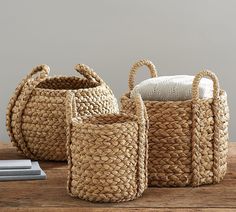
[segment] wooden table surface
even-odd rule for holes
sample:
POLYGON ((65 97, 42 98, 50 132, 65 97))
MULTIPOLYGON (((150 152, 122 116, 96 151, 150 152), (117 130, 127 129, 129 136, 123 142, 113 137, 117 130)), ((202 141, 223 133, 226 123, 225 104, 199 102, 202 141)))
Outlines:
MULTIPOLYGON (((224 180, 219 184, 215 185, 203 186, 196 188, 187 187, 181 188, 148 188, 144 193, 142 197, 136 200, 124 203, 118 203, 114 204, 108 203, 93 203, 70 197, 66 191, 67 168, 66 163, 60 162, 40 162, 41 167, 45 170, 48 178, 47 180, 37 181, 26 181, 4 182, 0 182, 0 211, 43 211, 47 210, 52 211, 97 211, 101 212, 114 210, 115 211, 171 211, 175 209, 178 211, 200 211, 204 210, 213 211, 236 211, 236 143, 230 143, 228 162, 228 171, 224 180)), ((0 143, 0 159, 19 159, 24 157, 16 152, 16 150, 9 144, 0 143)))

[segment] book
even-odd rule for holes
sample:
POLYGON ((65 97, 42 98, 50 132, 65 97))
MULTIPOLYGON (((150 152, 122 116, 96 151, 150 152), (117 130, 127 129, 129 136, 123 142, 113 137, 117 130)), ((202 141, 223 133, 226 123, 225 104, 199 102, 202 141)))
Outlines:
POLYGON ((39 167, 40 169, 40 174, 38 175, 23 175, 7 176, 0 176, 0 181, 16 181, 31 180, 42 180, 46 179, 46 175, 44 171, 39 167))
POLYGON ((30 169, 32 167, 31 160, 28 160, 23 159, 19 160, 0 160, 0 170, 5 169, 30 169))
POLYGON ((40 175, 41 171, 40 167, 39 166, 38 162, 32 162, 32 167, 29 169, 4 169, 0 170, 0 176, 9 176, 26 175, 40 175))

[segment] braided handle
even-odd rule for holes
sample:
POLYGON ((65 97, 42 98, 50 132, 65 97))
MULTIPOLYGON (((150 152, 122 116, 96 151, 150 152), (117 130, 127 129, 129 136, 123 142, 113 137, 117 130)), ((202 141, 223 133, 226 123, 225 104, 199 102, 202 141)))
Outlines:
POLYGON ((68 90, 66 94, 66 121, 68 126, 72 123, 73 119, 75 119, 80 122, 82 122, 82 120, 79 116, 77 110, 75 97, 75 93, 73 91, 69 90, 68 90))
POLYGON ((144 66, 144 65, 148 67, 150 74, 152 78, 157 77, 157 72, 155 66, 151 61, 144 59, 142 60, 141 60, 135 63, 132 67, 129 74, 129 79, 128 83, 129 85, 129 89, 130 91, 133 90, 134 86, 135 78, 137 72, 140 67, 144 66))
POLYGON ((208 70, 203 70, 198 73, 195 77, 193 81, 192 90, 192 98, 193 102, 192 109, 192 130, 193 128, 192 135, 192 167, 193 171, 192 180, 192 186, 198 186, 200 183, 201 173, 200 175, 201 155, 201 134, 198 132, 201 127, 202 118, 200 117, 199 112, 201 115, 201 106, 198 102, 199 98, 199 83, 203 77, 209 77, 213 82, 213 102, 212 106, 214 122, 214 126, 213 149, 213 184, 220 181, 219 173, 220 173, 219 169, 220 165, 220 157, 219 153, 220 145, 219 138, 220 140, 220 126, 219 115, 220 117, 219 110, 220 106, 219 105, 219 82, 217 76, 212 72, 208 70))
MULTIPOLYGON (((10 115, 11 115, 12 108, 14 107, 16 101, 21 93, 22 90, 24 86, 27 82, 28 80, 33 79, 33 83, 35 86, 41 82, 42 81, 46 79, 50 71, 50 70, 49 66, 45 65, 39 65, 32 69, 32 70, 20 83, 17 87, 14 94, 13 95, 10 100, 8 106, 7 114, 10 115), (39 77, 38 75, 34 80, 33 78, 38 72, 39 73, 39 77)), ((10 121, 10 116, 8 120, 7 118, 7 122, 10 121)))
POLYGON ((16 140, 14 133, 13 132, 11 121, 12 122, 13 111, 12 111, 15 106, 19 107, 15 110, 18 111, 15 122, 16 122, 15 127, 20 129, 21 128, 21 119, 23 111, 30 97, 32 91, 35 87, 36 86, 48 76, 50 69, 47 65, 40 65, 36 67, 25 77, 27 78, 23 79, 17 87, 14 94, 13 95, 10 100, 7 108, 6 123, 7 130, 12 142, 20 151, 24 152, 26 156, 33 158, 34 157, 32 153, 28 150, 27 149, 26 143, 24 142, 24 138, 22 134, 21 129, 19 133, 16 140), (34 75, 38 74, 39 72, 39 76, 34 77, 33 79, 34 75), (15 103, 18 101, 18 104, 15 103))
POLYGON ((104 83, 104 81, 96 74, 97 73, 92 70, 94 69, 92 69, 88 66, 84 64, 78 64, 75 66, 75 70, 85 77, 86 78, 92 81, 95 81, 99 83, 104 83))
POLYGON ((147 140, 148 128, 148 119, 145 105, 144 104, 140 94, 138 94, 134 97, 134 101, 136 109, 136 115, 138 118, 138 123, 139 127, 138 134, 139 134, 138 141, 139 148, 138 149, 138 181, 137 196, 140 196, 147 186, 147 170, 148 144, 147 140))
POLYGON ((137 94, 134 98, 135 105, 136 111, 136 115, 141 123, 144 123, 145 121, 145 108, 142 98, 140 94, 137 94))
POLYGON ((202 70, 204 71, 200 71, 195 77, 193 81, 192 88, 192 99, 194 100, 198 100, 199 98, 199 84, 202 78, 205 77, 209 77, 213 82, 213 99, 217 99, 219 96, 219 82, 217 77, 212 71, 206 70, 202 70))
POLYGON ((70 194, 71 193, 70 188, 71 188, 70 183, 71 185, 71 174, 70 170, 72 166, 71 151, 70 144, 71 146, 71 130, 72 120, 77 114, 75 104, 75 94, 71 91, 67 91, 66 96, 66 124, 67 122, 66 129, 66 146, 68 166, 68 171, 67 186, 67 190, 70 194))
POLYGON ((37 66, 34 68, 33 69, 30 73, 30 74, 27 75, 26 79, 33 78, 33 76, 37 74, 38 72, 39 74, 40 75, 35 78, 35 81, 41 81, 45 79, 48 75, 50 71, 50 69, 48 65, 43 64, 38 66, 37 66))
POLYGON ((66 118, 67 124, 70 124, 71 123, 72 119, 77 117, 77 112, 76 108, 75 95, 72 91, 68 90, 70 91, 67 91, 66 96, 66 118))

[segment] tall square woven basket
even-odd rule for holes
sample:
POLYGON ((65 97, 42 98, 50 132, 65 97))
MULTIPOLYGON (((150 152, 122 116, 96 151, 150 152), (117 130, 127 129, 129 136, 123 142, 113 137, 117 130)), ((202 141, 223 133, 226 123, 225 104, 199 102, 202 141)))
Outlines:
MULTIPOLYGON (((213 72, 206 70, 198 73, 195 77, 192 86, 192 99, 184 101, 144 101, 147 111, 150 123, 148 137, 149 149, 148 172, 148 181, 150 186, 198 186, 204 184, 218 183, 224 176, 226 172, 227 166, 228 134, 228 128, 229 112, 227 102, 227 97, 226 92, 220 89, 218 79, 213 72), (214 87, 213 98, 203 99, 199 98, 199 87, 200 80, 204 77, 209 77, 213 82, 214 87)), ((145 65, 149 68, 152 77, 157 77, 157 73, 154 64, 147 60, 142 60, 133 65, 129 77, 129 92, 122 96, 121 100, 122 110, 127 113, 133 112, 134 106, 133 102, 130 97, 130 93, 134 87, 134 78, 136 73, 139 68, 145 65)))

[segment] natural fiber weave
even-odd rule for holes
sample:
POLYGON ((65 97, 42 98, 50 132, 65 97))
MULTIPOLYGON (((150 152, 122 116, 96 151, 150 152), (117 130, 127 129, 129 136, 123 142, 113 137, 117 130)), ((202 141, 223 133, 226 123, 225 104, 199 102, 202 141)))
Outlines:
POLYGON ((7 128, 13 145, 28 158, 42 160, 67 160, 66 151, 66 94, 69 89, 76 95, 76 106, 79 116, 110 113, 114 113, 118 112, 118 107, 117 102, 112 92, 100 77, 91 69, 85 65, 78 64, 75 69, 86 78, 58 76, 60 77, 48 77, 49 71, 49 67, 44 64, 33 69, 31 73, 20 83, 9 103, 7 113, 7 128))
POLYGON ((68 193, 72 196, 78 197, 86 200, 98 202, 119 202, 132 200, 142 195, 143 192, 147 186, 147 121, 146 112, 140 95, 134 99, 135 115, 119 114, 113 114, 97 115, 92 117, 76 118, 78 117, 74 109, 75 103, 73 105, 73 94, 68 92, 67 98, 68 102, 67 108, 68 114, 68 132, 67 136, 68 140, 67 144, 69 169, 68 178, 68 193))
MULTIPOLYGON (((149 131, 148 135, 149 149, 148 174, 148 181, 150 186, 188 186, 186 185, 196 186, 206 184, 218 183, 224 176, 226 172, 227 164, 228 127, 229 113, 227 102, 227 96, 225 91, 219 89, 219 84, 216 75, 209 71, 205 70, 197 74, 194 80, 192 88, 192 99, 184 101, 144 101, 149 119, 149 131), (199 99, 199 94, 198 87, 200 80, 204 77, 208 77, 213 80, 214 86, 214 97, 210 99, 199 99)), ((153 64, 147 60, 141 60, 132 67, 129 78, 129 87, 130 91, 121 98, 122 111, 129 113, 133 111, 133 102, 130 98, 130 92, 134 87, 134 78, 138 68, 144 65, 148 66, 153 78, 156 77, 157 73, 153 64)))

